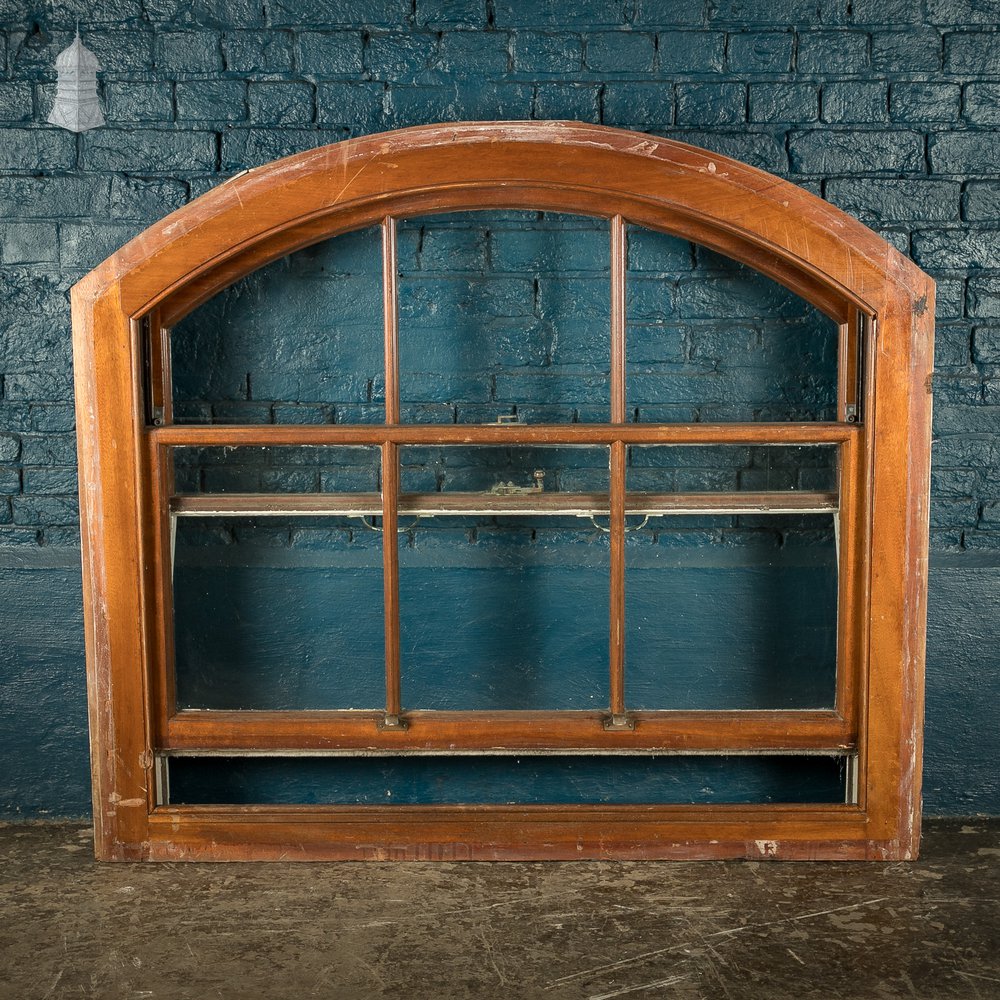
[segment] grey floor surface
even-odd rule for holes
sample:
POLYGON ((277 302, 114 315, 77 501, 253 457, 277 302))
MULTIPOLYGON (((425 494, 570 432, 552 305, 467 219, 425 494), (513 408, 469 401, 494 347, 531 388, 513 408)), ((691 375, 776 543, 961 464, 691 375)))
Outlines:
POLYGON ((0 998, 52 998, 353 998, 380 997, 428 998, 503 997, 711 1000, 841 1000, 845 998, 1000 998, 1000 819, 927 823, 921 861, 914 863, 677 863, 97 865, 92 859, 89 830, 69 825, 0 825, 0 998))

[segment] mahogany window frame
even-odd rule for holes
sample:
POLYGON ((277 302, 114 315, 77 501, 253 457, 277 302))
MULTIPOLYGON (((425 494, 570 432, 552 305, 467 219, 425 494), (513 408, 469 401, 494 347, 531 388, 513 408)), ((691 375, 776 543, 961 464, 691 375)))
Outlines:
MULTIPOLYGON (((727 857, 896 859, 916 856, 919 834, 933 297, 932 280, 877 235, 815 196, 747 165, 678 143, 599 126, 546 122, 490 122, 429 126, 355 139, 277 161, 234 178, 148 229, 76 285, 72 291, 96 854, 100 859, 242 859, 727 857), (610 703, 604 711, 520 712, 409 712, 400 701, 398 577, 399 448, 411 444, 593 444, 610 448, 610 703), (640 444, 837 445, 839 502, 824 494, 735 494, 647 498, 668 510, 828 510, 839 515, 837 703, 828 711, 628 711, 624 682, 625 457, 628 446, 640 444), (382 461, 382 493, 365 499, 383 519, 386 703, 380 711, 177 711, 173 694, 170 544, 172 516, 180 512, 329 511, 331 496, 174 497, 169 450, 182 446, 377 445, 382 461), (399 422, 396 219, 486 208, 567 212, 608 218, 611 243, 610 420, 603 424, 414 425, 399 422), (670 805, 184 806, 162 801, 169 754, 496 752, 830 753, 853 761, 846 802, 832 805, 670 805), (173 422, 169 330, 193 309, 241 277, 299 248, 370 225, 381 226, 384 294, 385 422, 381 425, 192 425, 173 422), (642 424, 627 422, 625 399, 626 226, 633 224, 691 240, 747 264, 793 290, 833 320, 839 331, 837 421, 804 423, 642 424)), ((536 498, 508 497, 510 506, 539 503, 536 498)), ((544 502, 563 506, 571 499, 552 493, 544 502)))

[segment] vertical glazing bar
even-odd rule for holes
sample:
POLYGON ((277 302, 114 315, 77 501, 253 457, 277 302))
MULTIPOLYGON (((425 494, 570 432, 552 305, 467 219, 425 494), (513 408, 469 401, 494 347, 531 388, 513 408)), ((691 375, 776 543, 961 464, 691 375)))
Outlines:
MULTIPOLYGON (((402 730, 406 726, 401 718, 398 553, 398 512, 399 478, 398 445, 385 441, 381 447, 382 473, 383 563, 385 651, 386 709, 380 728, 402 730)), ((391 425, 399 423, 398 312, 396 225, 394 217, 386 216, 382 224, 384 332, 385 424, 391 425)))
MULTIPOLYGON (((610 717, 604 725, 610 729, 632 728, 633 724, 626 714, 624 684, 625 650, 625 507, 626 447, 623 441, 616 441, 611 445, 609 490, 610 536, 610 634, 609 638, 610 692, 610 717)), ((623 217, 616 214, 610 221, 611 258, 611 335, 610 392, 611 424, 626 423, 626 308, 625 304, 627 255, 626 232, 623 217)))
POLYGON ((383 562, 385 645, 386 710, 382 728, 405 729, 405 723, 401 720, 399 614, 397 507, 399 479, 398 446, 389 442, 382 444, 383 562))
POLYGON ((385 391, 385 423, 396 425, 399 421, 398 307, 396 219, 387 215, 382 223, 383 306, 384 318, 384 369, 385 391))
POLYGON ((626 331, 625 276, 627 264, 627 253, 625 224, 621 215, 614 215, 610 222, 611 256, 611 293, 610 297, 611 319, 610 397, 611 413, 611 423, 626 423, 626 379, 625 375, 626 331))

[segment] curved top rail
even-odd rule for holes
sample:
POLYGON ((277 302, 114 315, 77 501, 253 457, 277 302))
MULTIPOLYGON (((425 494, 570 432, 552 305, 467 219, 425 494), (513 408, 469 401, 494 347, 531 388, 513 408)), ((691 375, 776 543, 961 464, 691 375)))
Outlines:
POLYGON ((928 280, 915 265, 868 228, 806 190, 743 163, 678 142, 602 126, 565 122, 485 122, 430 125, 368 136, 317 148, 244 172, 164 218, 136 237, 84 278, 73 290, 76 303, 94 302, 113 289, 120 308, 133 318, 160 304, 164 325, 171 325, 221 289, 271 261, 320 240, 374 223, 385 217, 488 208, 521 208, 606 216, 618 214, 633 222, 708 246, 776 279, 842 323, 849 302, 876 314, 888 291, 913 298, 928 280))

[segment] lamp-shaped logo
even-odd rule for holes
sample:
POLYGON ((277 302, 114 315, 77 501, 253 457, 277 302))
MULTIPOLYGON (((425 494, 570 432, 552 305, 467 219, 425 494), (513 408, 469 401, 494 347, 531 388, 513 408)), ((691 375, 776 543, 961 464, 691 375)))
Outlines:
POLYGON ((48 122, 74 132, 81 132, 105 125, 105 121, 98 98, 96 73, 101 68, 95 55, 83 45, 78 32, 72 44, 57 56, 56 65, 58 76, 56 97, 48 122))

